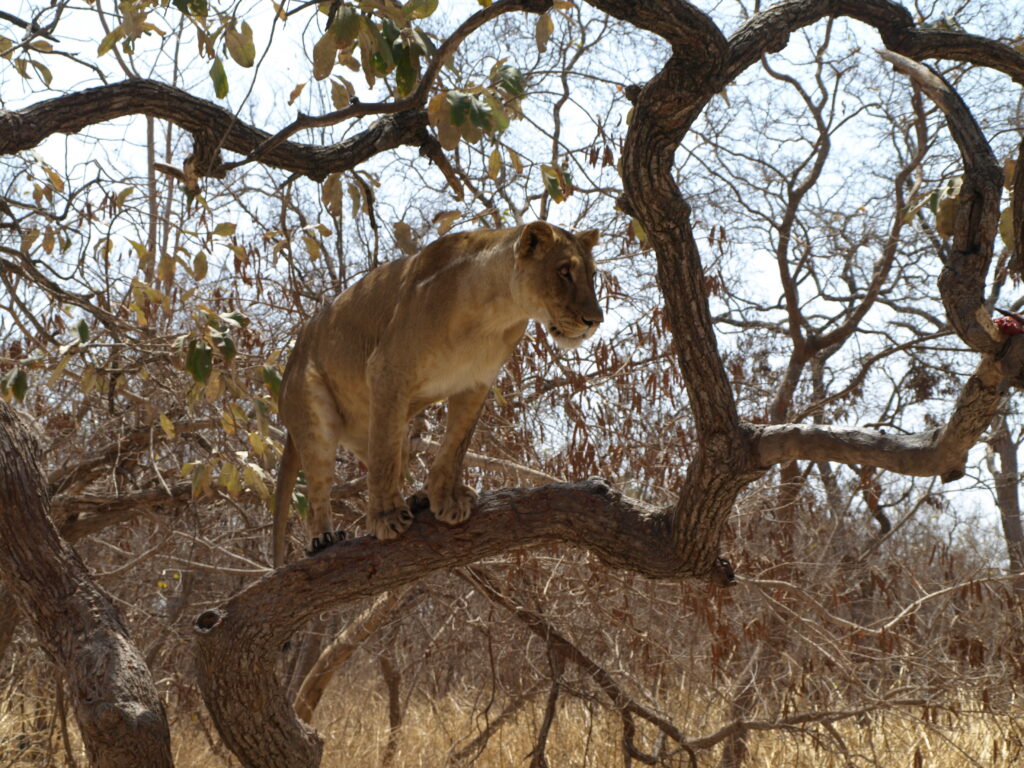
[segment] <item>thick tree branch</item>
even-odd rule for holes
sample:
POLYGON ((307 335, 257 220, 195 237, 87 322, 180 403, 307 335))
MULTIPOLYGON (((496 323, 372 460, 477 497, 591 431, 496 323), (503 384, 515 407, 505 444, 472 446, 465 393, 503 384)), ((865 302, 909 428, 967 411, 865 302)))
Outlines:
POLYGON ((966 384, 946 425, 923 433, 907 435, 889 434, 862 428, 846 428, 809 424, 788 424, 763 427, 758 444, 758 453, 766 466, 799 459, 867 465, 915 476, 940 475, 945 482, 962 477, 968 450, 977 443, 1004 402, 1007 395, 1002 365, 987 356, 966 384))
POLYGON ((312 616, 328 608, 396 589, 437 570, 453 568, 542 541, 559 541, 586 547, 611 566, 627 568, 654 578, 681 578, 708 573, 706 563, 681 559, 670 532, 671 516, 626 501, 598 481, 496 491, 483 494, 467 524, 449 529, 422 512, 404 537, 386 544, 368 537, 340 544, 314 557, 281 568, 247 588, 218 609, 205 612, 196 620, 198 680, 207 706, 225 742, 246 768, 312 768, 318 764, 322 746, 319 737, 297 718, 273 670, 279 647, 312 616), (254 709, 264 714, 257 722, 250 716, 254 709))
POLYGON ((146 765, 156 768, 172 765, 168 726, 162 705, 142 656, 134 646, 111 599, 95 585, 86 567, 71 547, 59 537, 49 518, 49 502, 45 482, 37 460, 38 445, 10 406, 0 400, 0 570, 23 615, 30 617, 41 645, 69 681, 70 696, 91 766, 106 768, 146 765))
POLYGON ((999 208, 1002 192, 1002 172, 986 139, 969 109, 956 92, 942 77, 927 67, 899 54, 880 50, 880 55, 898 71, 909 76, 944 114, 951 134, 959 148, 964 162, 964 177, 955 218, 952 248, 939 276, 938 285, 950 323, 962 340, 977 352, 1000 355, 1007 341, 995 327, 984 304, 984 289, 998 228, 999 208))
MULTIPOLYGON (((151 80, 127 80, 119 83, 92 88, 47 100, 14 112, 0 112, 0 156, 30 149, 54 133, 76 134, 86 127, 129 115, 146 115, 168 121, 191 133, 197 142, 196 157, 214 158, 221 148, 248 156, 271 137, 267 132, 248 125, 227 109, 171 86, 151 80)), ((403 145, 421 145, 421 131, 428 125, 425 111, 414 109, 384 117, 345 141, 326 146, 284 142, 262 153, 261 163, 321 180, 330 173, 351 169, 378 153, 403 145)), ((211 167, 196 168, 201 175, 220 175, 225 167, 214 159, 211 167)))
POLYGON ((692 4, 683 0, 662 0, 658 2, 636 2, 632 0, 590 0, 590 4, 609 14, 634 26, 651 32, 663 38, 678 51, 683 52, 695 50, 708 57, 724 57, 728 50, 728 44, 724 36, 709 16, 692 4))
POLYGON ((730 52, 726 75, 731 81, 766 54, 779 51, 786 47, 791 33, 827 17, 845 16, 875 27, 886 47, 915 60, 934 58, 966 62, 995 69, 1024 85, 1024 55, 1005 44, 982 37, 955 31, 917 29, 910 13, 900 4, 886 0, 785 0, 755 15, 738 29, 729 40, 730 52))
POLYGON ((722 34, 692 4, 675 0, 638 4, 609 0, 592 0, 592 5, 659 34, 673 43, 673 55, 648 83, 630 94, 635 104, 620 163, 624 194, 619 206, 642 223, 657 257, 657 275, 674 346, 694 417, 698 453, 689 466, 674 515, 674 535, 683 561, 704 562, 709 569, 717 553, 717 543, 726 519, 741 488, 760 474, 747 431, 738 418, 733 392, 718 349, 699 252, 692 229, 691 212, 676 183, 675 152, 692 123, 723 84, 726 52, 718 40, 722 34))

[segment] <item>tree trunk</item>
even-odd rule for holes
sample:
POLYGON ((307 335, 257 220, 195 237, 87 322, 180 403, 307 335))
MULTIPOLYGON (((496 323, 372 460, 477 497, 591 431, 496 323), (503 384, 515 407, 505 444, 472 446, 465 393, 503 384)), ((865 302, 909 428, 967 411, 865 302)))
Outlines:
MULTIPOLYGON (((996 498, 1000 513, 1005 542, 1006 542, 1010 571, 1016 573, 1024 572, 1024 526, 1022 526, 1018 486, 1020 478, 1017 451, 1018 445, 1013 441, 1005 414, 1000 414, 989 442, 999 458, 999 468, 995 469, 994 462, 989 461, 989 468, 994 480, 996 498)), ((1024 580, 1018 580, 1013 584, 1018 593, 1024 591, 1024 580)))
POLYGON ((37 460, 39 449, 35 438, 8 404, 0 401, 0 572, 21 614, 30 620, 42 647, 62 671, 69 683, 69 694, 90 763, 98 768, 172 767, 168 726, 164 710, 142 657, 130 639, 118 613, 108 596, 99 589, 75 551, 60 538, 49 517, 49 502, 45 481, 37 460))

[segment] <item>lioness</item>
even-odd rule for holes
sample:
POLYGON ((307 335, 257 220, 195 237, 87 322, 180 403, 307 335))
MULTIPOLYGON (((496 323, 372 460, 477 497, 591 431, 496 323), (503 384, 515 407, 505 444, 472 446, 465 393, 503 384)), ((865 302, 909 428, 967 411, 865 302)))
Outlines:
POLYGON ((274 518, 274 563, 283 563, 289 502, 301 463, 306 473, 310 511, 307 521, 313 554, 336 541, 331 529, 330 492, 334 477, 336 447, 340 442, 368 467, 368 528, 379 540, 398 537, 413 519, 401 494, 401 477, 407 458, 406 430, 410 418, 429 405, 447 398, 447 430, 428 474, 427 495, 435 518, 452 525, 467 520, 475 493, 461 482, 461 464, 484 401, 501 366, 509 357, 532 317, 545 325, 559 346, 573 349, 593 334, 604 318, 594 290, 595 265, 591 252, 599 237, 596 229, 576 235, 541 221, 513 229, 472 231, 444 236, 412 257, 376 267, 303 326, 287 365, 280 394, 280 417, 289 431, 278 471, 274 518))

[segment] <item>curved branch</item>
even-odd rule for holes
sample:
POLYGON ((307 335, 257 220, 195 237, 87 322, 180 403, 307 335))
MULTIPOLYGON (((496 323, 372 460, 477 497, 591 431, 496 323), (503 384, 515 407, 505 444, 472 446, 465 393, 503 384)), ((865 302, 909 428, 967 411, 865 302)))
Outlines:
POLYGON ((684 53, 698 51, 706 57, 724 59, 728 52, 728 43, 723 34, 707 14, 685 0, 667 0, 639 2, 632 0, 589 0, 590 4, 609 14, 634 26, 651 32, 666 40, 677 52, 684 53))
POLYGON ((730 52, 726 73, 728 80, 732 80, 766 54, 782 50, 788 44, 790 33, 830 16, 846 16, 874 27, 879 33, 886 47, 916 60, 936 58, 960 61, 988 67, 1004 73, 1017 82, 1024 84, 1024 55, 1005 44, 967 33, 941 30, 917 29, 910 12, 901 5, 890 0, 785 0, 754 16, 740 27, 729 40, 730 52))
POLYGON ((947 425, 918 434, 895 435, 864 428, 845 428, 808 424, 788 424, 763 427, 758 442, 759 455, 766 466, 793 460, 832 461, 877 467, 907 475, 926 476, 940 475, 945 482, 962 477, 968 450, 976 444, 1004 402, 1007 395, 1002 364, 987 356, 964 387, 947 425))
POLYGON ((197 675, 205 702, 224 741, 246 768, 316 768, 322 747, 319 737, 297 718, 273 670, 280 646, 309 618, 328 608, 397 588, 436 570, 453 568, 542 541, 559 541, 586 547, 611 566, 627 568, 650 577, 677 578, 706 574, 705 563, 680 559, 669 529, 672 517, 625 500, 597 480, 580 483, 495 491, 483 494, 468 523, 453 529, 434 521, 430 515, 419 514, 411 529, 397 541, 384 543, 368 537, 340 544, 314 557, 283 567, 245 589, 218 609, 204 612, 195 623, 197 675), (261 718, 252 718, 254 708, 261 712, 261 718))
MULTIPOLYGON (((214 157, 220 148, 248 156, 271 136, 267 132, 242 122, 230 110, 176 88, 156 81, 139 79, 91 88, 47 100, 14 112, 0 111, 0 156, 33 148, 54 133, 75 134, 89 126, 130 115, 144 115, 169 121, 192 134, 197 144, 195 156, 214 157)), ((382 118, 355 136, 330 146, 284 142, 265 152, 260 159, 264 164, 304 175, 319 182, 331 172, 349 170, 378 153, 402 145, 421 145, 421 131, 428 125, 425 111, 412 109, 382 118)), ((197 168, 202 175, 222 175, 227 167, 216 162, 210 168, 197 168)))
POLYGON ((984 288, 993 252, 998 225, 1003 175, 989 144, 969 109, 954 89, 937 73, 925 66, 899 54, 888 51, 878 51, 897 71, 910 77, 944 114, 949 130, 961 153, 964 164, 964 180, 957 202, 952 245, 938 280, 938 287, 951 325, 961 339, 976 351, 989 354, 1000 353, 1006 341, 991 321, 984 303, 984 288))

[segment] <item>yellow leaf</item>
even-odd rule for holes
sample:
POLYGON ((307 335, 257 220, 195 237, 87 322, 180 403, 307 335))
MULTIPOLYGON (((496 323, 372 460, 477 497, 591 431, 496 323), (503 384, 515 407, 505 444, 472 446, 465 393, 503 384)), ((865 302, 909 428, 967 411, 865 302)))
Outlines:
POLYGON ((308 234, 303 234, 302 239, 311 261, 316 261, 321 253, 321 249, 317 239, 308 234))
POLYGON ((313 75, 316 80, 322 80, 329 76, 336 58, 338 47, 338 41, 332 25, 316 43, 313 50, 313 75))
POLYGON ((48 386, 52 388, 58 382, 71 359, 71 355, 65 355, 59 362, 50 375, 48 381, 48 386))
POLYGON ((175 429, 173 424, 169 418, 165 413, 161 413, 159 417, 159 421, 162 429, 168 439, 175 439, 175 429))
POLYGON ((935 230, 942 238, 947 238, 953 236, 956 215, 958 207, 958 199, 955 197, 946 197, 939 201, 936 215, 935 230))
POLYGON ((236 421, 230 410, 226 410, 221 413, 221 426, 225 433, 229 435, 234 435, 236 431, 236 421))
POLYGON ((243 471, 243 477, 246 485, 258 493, 264 500, 269 500, 270 496, 269 491, 262 476, 262 469, 256 464, 248 462, 243 471))
POLYGON ((546 52, 547 44, 553 31, 553 20, 549 14, 545 13, 538 18, 536 25, 535 36, 537 47, 541 53, 546 52))
POLYGON ((434 216, 433 223, 437 225, 437 230, 439 235, 445 235, 459 219, 462 213, 456 209, 452 211, 442 212, 434 216))
POLYGON ((206 401, 211 403, 219 399, 223 393, 225 388, 222 376, 220 370, 213 370, 206 384, 204 393, 206 401))
POLYGON ((290 93, 287 103, 289 106, 292 105, 301 93, 307 83, 301 83, 296 85, 290 93))
POLYGON ((412 255, 419 250, 416 238, 410 226, 404 222, 395 222, 393 227, 396 243, 402 252, 408 255, 412 255))
POLYGON ((266 443, 262 435, 258 432, 254 431, 250 431, 248 434, 248 441, 253 450, 257 455, 262 457, 266 449, 266 443))
POLYGON ((497 180, 501 170, 502 164, 500 150, 496 147, 490 155, 488 163, 488 177, 493 180, 497 180))
POLYGON ((341 110, 350 105, 352 93, 351 86, 337 78, 332 78, 331 85, 331 94, 332 102, 336 110, 341 110))
POLYGON ((195 280, 200 281, 206 276, 208 269, 207 258, 204 252, 200 251, 194 258, 193 263, 193 276, 195 280))
POLYGON ((999 221, 998 228, 999 234, 1007 249, 1013 251, 1015 241, 1014 234, 1012 206, 1008 206, 1001 214, 999 221))
POLYGON ((342 196, 340 174, 336 172, 328 175, 323 184, 321 194, 323 203, 331 214, 336 217, 341 214, 341 200, 342 196))
POLYGON ((173 278, 176 270, 176 260, 168 254, 164 253, 159 260, 157 270, 157 280, 170 282, 173 278))
POLYGON ((218 482, 221 487, 225 488, 231 497, 237 497, 241 489, 239 472, 235 464, 228 461, 223 461, 221 467, 218 482))

